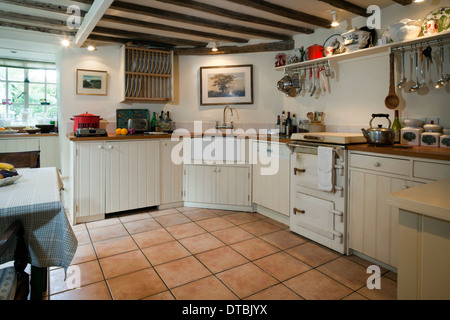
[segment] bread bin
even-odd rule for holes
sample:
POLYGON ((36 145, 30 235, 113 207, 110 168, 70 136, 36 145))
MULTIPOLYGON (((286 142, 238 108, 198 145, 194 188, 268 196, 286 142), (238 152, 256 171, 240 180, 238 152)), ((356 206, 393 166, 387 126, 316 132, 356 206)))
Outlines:
POLYGON ((128 130, 133 129, 134 129, 136 133, 143 133, 149 131, 148 128, 148 121, 145 119, 137 118, 133 118, 128 120, 127 127, 128 130))

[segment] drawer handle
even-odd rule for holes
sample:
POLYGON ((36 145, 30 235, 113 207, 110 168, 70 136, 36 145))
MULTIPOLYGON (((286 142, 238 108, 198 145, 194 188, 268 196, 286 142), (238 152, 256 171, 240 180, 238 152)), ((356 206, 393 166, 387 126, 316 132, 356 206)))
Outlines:
POLYGON ((302 173, 303 173, 307 170, 303 169, 294 168, 294 175, 297 175, 297 172, 302 173))
POLYGON ((299 213, 303 214, 306 212, 304 210, 300 210, 296 208, 294 208, 293 211, 294 214, 299 213))
POLYGON ((375 167, 379 167, 382 165, 378 162, 374 162, 373 165, 375 167))

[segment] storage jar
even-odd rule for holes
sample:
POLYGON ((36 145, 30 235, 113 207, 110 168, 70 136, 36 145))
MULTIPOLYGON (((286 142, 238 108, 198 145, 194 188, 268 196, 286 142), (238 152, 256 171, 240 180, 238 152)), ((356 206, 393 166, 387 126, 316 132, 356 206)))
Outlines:
POLYGON ((416 146, 419 146, 421 141, 420 137, 424 130, 422 128, 416 127, 406 127, 401 129, 401 144, 416 146))
POLYGON ((422 146, 439 147, 440 143, 440 137, 442 134, 438 132, 425 132, 421 134, 421 140, 420 145, 422 146))

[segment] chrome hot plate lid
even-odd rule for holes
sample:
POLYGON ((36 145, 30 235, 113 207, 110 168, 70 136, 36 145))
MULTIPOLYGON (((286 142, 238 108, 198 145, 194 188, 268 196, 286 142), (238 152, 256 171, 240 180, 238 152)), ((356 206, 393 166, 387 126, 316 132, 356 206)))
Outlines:
POLYGON ((364 134, 354 133, 328 132, 314 132, 312 133, 296 133, 292 134, 291 139, 293 141, 302 141, 324 143, 337 144, 344 145, 349 144, 368 143, 363 135, 364 134))

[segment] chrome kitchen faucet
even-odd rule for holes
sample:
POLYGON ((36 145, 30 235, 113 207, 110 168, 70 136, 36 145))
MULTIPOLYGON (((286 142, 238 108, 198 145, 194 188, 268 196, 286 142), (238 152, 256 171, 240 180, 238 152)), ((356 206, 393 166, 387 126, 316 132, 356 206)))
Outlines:
POLYGON ((226 120, 226 113, 228 109, 231 111, 231 116, 233 116, 233 108, 232 108, 229 106, 225 106, 223 112, 223 122, 221 126, 219 126, 219 121, 216 121, 216 129, 233 129, 233 122, 231 121, 229 125, 227 125, 226 120))

